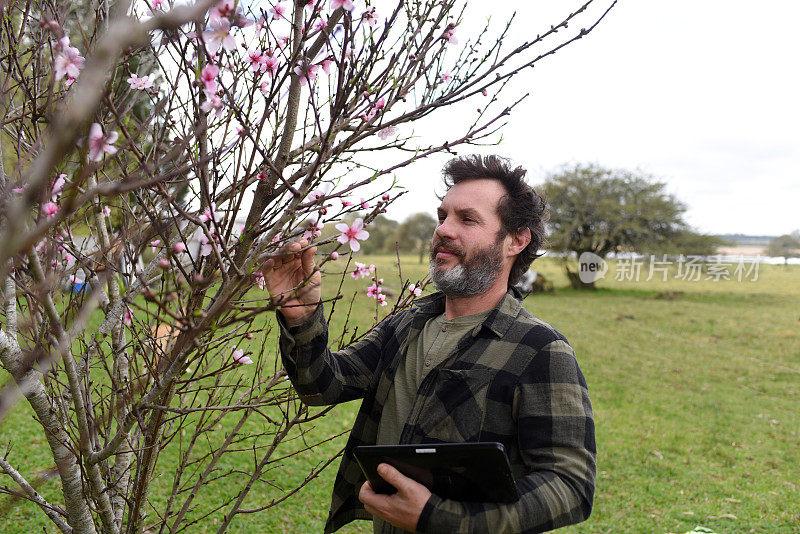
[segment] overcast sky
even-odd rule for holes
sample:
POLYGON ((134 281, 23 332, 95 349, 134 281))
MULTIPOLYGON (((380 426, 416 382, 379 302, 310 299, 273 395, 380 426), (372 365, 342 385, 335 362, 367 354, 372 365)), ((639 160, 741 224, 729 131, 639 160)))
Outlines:
MULTIPOLYGON (((490 149, 527 168, 532 182, 541 182, 546 173, 567 162, 595 162, 607 167, 638 168, 667 182, 668 190, 688 205, 687 221, 698 230, 711 233, 782 234, 800 228, 800 72, 798 68, 800 4, 797 0, 762 0, 756 3, 734 0, 622 0, 593 33, 525 72, 514 89, 531 91, 531 96, 514 112, 501 145, 490 149)), ((515 9, 519 15, 509 44, 544 30, 576 3, 563 0, 497 1, 471 2, 462 36, 469 31, 469 25, 490 16, 501 21, 515 9)), ((412 212, 436 210, 435 193, 442 157, 399 172, 398 179, 410 190, 388 215, 401 220, 412 212)), ((458 119, 439 115, 438 121, 458 119)), ((435 129, 425 133, 435 138, 435 129)))

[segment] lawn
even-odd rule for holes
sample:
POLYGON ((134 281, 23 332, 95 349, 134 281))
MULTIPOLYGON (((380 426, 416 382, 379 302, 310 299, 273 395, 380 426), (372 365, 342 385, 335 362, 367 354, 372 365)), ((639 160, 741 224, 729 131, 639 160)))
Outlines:
MULTIPOLYGON (((558 259, 542 258, 535 265, 556 284, 555 294, 529 296, 525 304, 533 313, 558 328, 572 342, 590 389, 597 427, 598 473, 595 506, 590 520, 563 532, 685 532, 700 524, 720 533, 747 532, 800 532, 800 360, 800 266, 760 265, 757 279, 708 280, 690 281, 677 279, 674 265, 664 283, 659 274, 649 281, 644 267, 639 282, 615 276, 625 267, 614 262, 595 292, 579 292, 568 289, 558 259)), ((231 526, 230 532, 322 532, 337 462, 302 491, 275 509, 263 513, 239 516, 231 526)), ((11 460, 29 475, 48 467, 45 441, 24 404, 20 404, 0 428, 0 446, 12 443, 11 460)), ((286 488, 305 477, 310 467, 338 453, 345 442, 343 436, 291 459, 274 471, 272 481, 286 488)), ((348 430, 358 408, 357 402, 339 406, 312 429, 308 436, 322 439, 348 430)), ((11 510, 3 532, 39 531, 47 524, 33 507, 21 504, 11 510)), ((361 294, 355 300, 351 321, 364 327, 376 313, 374 301, 361 294)), ((392 257, 372 257, 388 289, 400 288, 392 257)), ((157 497, 167 491, 172 482, 169 454, 163 455, 154 486, 157 497)), ((256 487, 247 502, 254 506, 280 496, 282 492, 265 484, 256 487)), ((403 276, 415 282, 427 271, 414 257, 403 258, 403 276)), ((211 509, 229 488, 217 484, 207 492, 198 509, 211 509)), ((341 306, 369 284, 346 277, 341 306)), ((58 481, 52 480, 39 487, 46 498, 58 501, 58 481)), ((204 526, 191 527, 191 532, 212 532, 220 511, 204 526)), ((343 532, 372 531, 370 522, 348 526, 343 532)), ((332 324, 333 333, 341 332, 343 313, 332 324)), ((252 342, 275 347, 273 337, 252 342)), ((250 456, 240 458, 245 467, 250 456)))

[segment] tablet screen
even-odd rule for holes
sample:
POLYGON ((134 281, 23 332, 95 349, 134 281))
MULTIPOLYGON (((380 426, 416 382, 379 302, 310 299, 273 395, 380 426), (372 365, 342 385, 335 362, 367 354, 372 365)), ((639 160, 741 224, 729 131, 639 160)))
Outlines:
POLYGON ((483 502, 516 502, 519 498, 507 457, 502 444, 495 442, 416 444, 412 445, 360 446, 354 449, 355 456, 364 474, 376 492, 389 494, 397 491, 377 474, 377 466, 381 463, 388 463, 405 475, 426 486, 433 493, 440 497, 460 501, 483 502))

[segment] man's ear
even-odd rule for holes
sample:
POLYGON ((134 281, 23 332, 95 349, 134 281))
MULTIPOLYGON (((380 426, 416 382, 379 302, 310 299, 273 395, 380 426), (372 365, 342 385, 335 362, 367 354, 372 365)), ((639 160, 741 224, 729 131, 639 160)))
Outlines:
POLYGON ((508 246, 509 255, 515 256, 522 252, 531 242, 531 233, 529 228, 525 227, 513 233, 509 234, 510 240, 508 246))

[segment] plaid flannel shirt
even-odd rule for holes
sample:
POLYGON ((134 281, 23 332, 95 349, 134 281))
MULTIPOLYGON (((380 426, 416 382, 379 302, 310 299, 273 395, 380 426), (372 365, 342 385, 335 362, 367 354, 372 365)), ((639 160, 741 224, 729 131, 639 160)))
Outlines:
MULTIPOLYGON (((455 502, 432 495, 423 510, 416 529, 421 532, 539 532, 585 520, 590 515, 593 500, 596 459, 593 415, 587 387, 569 343, 554 328, 531 315, 510 291, 480 325, 462 338, 453 353, 423 380, 402 434, 401 443, 496 441, 505 446, 521 498, 513 504, 455 502)), ((383 407, 399 363, 428 320, 444 312, 444 295, 438 293, 416 300, 416 307, 386 318, 359 341, 339 352, 330 352, 322 305, 307 323, 289 329, 280 317, 281 331, 280 346, 284 364, 298 394, 308 405, 328 405, 363 398, 335 480, 330 512, 324 532, 333 532, 354 519, 372 519, 358 499, 359 490, 365 479, 353 455, 354 446, 374 444, 383 407)))

